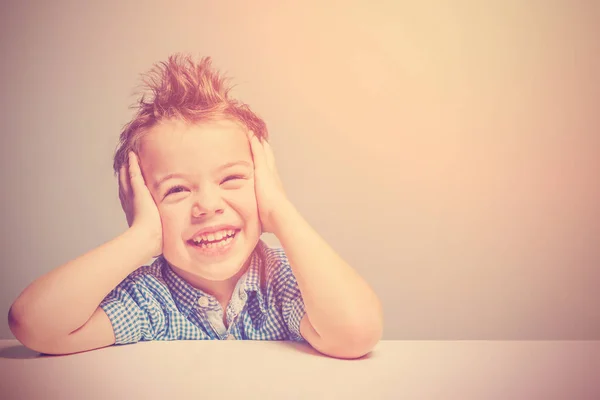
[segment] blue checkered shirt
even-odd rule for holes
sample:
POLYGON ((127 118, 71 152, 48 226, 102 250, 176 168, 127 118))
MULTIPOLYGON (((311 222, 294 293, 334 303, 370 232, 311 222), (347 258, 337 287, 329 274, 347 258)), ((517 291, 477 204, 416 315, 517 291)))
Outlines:
POLYGON ((132 273, 105 297, 100 306, 107 314, 112 324, 117 344, 122 344, 153 340, 208 340, 212 339, 267 340, 281 340, 304 341, 300 333, 300 322, 305 313, 304 303, 296 280, 283 249, 268 247, 261 239, 251 256, 249 268, 238 281, 226 310, 227 326, 223 323, 223 310, 216 298, 192 286, 174 273, 162 256, 149 265, 141 267, 132 273))

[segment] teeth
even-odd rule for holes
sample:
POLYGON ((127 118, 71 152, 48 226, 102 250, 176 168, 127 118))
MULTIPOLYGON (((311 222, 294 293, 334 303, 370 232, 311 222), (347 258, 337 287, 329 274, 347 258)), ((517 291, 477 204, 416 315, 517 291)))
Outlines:
POLYGON ((198 241, 194 241, 199 247, 208 249, 217 248, 223 247, 230 243, 233 239, 233 238, 234 237, 230 236, 218 242, 210 243, 202 243, 198 241))
MULTIPOLYGON (((194 243, 199 244, 203 242, 210 242, 219 241, 228 236, 233 236, 234 232, 234 230, 224 230, 222 231, 216 232, 204 235, 200 235, 194 238, 193 239, 194 243)), ((209 243, 204 243, 207 244, 209 243)))

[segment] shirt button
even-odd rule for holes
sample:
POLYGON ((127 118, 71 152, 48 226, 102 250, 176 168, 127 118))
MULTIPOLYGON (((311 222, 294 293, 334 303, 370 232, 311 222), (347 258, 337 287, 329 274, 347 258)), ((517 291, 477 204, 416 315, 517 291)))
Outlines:
POLYGON ((208 298, 203 296, 198 299, 198 304, 202 307, 207 307, 209 304, 209 300, 208 298))

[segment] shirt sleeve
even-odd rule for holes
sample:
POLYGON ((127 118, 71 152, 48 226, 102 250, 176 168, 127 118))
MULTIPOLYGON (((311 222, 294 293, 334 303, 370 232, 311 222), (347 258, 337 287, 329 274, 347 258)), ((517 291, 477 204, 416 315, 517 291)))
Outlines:
POLYGON ((126 278, 104 298, 100 305, 109 318, 112 324, 116 341, 115 344, 125 344, 153 340, 156 338, 156 332, 161 331, 165 324, 165 320, 164 313, 144 283, 130 278, 126 278))
POLYGON ((302 336, 300 332, 300 323, 306 312, 304 302, 296 278, 292 272, 290 264, 287 260, 281 263, 279 271, 280 271, 279 277, 281 280, 281 297, 282 315, 290 336, 290 340, 297 341, 306 341, 302 336))

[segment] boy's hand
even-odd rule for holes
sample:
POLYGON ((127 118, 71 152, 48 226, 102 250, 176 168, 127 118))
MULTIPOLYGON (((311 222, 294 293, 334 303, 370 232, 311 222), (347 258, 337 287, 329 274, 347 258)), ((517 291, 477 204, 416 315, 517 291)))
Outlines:
POLYGON ((130 228, 138 229, 150 238, 149 246, 151 247, 153 253, 157 258, 162 252, 162 225, 159 211, 145 182, 139 164, 138 157, 134 152, 130 152, 128 159, 129 163, 128 168, 125 164, 120 168, 119 175, 119 197, 130 228))
POLYGON ((289 203, 276 169, 273 152, 271 147, 266 140, 261 141, 250 131, 248 135, 254 163, 254 174, 255 190, 259 214, 263 232, 274 233, 275 227, 274 219, 276 218, 278 212, 288 205, 289 203))

